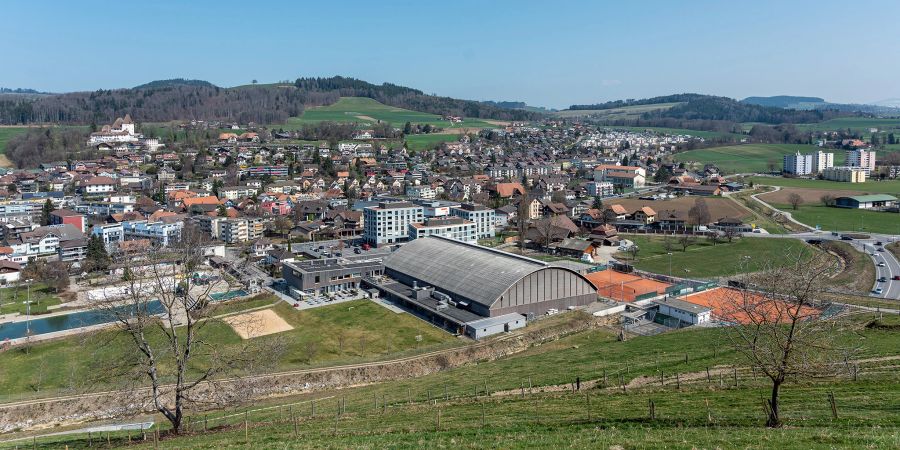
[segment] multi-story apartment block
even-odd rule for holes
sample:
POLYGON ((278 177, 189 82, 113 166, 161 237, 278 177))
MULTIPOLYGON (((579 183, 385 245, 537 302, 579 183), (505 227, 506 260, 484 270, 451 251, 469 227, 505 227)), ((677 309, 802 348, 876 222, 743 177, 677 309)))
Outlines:
POLYGON ((468 243, 477 243, 476 223, 458 217, 452 217, 438 217, 426 219, 424 223, 413 223, 409 224, 409 236, 410 240, 432 236, 440 236, 468 243))
POLYGON ((783 172, 785 173, 797 175, 808 175, 813 173, 813 154, 801 154, 799 151, 794 154, 784 155, 783 160, 783 172))
POLYGON ((834 181, 854 183, 862 183, 866 181, 866 172, 864 169, 855 167, 834 167, 823 170, 823 177, 825 180, 834 181))
POLYGON ((159 222, 151 222, 143 220, 141 221, 130 221, 122 222, 125 239, 129 240, 134 239, 149 239, 154 245, 165 247, 177 241, 180 237, 183 226, 183 222, 179 221, 171 223, 159 222))
POLYGON ((496 215, 495 210, 478 204, 470 203, 464 203, 458 207, 454 207, 450 209, 451 215, 462 218, 475 224, 477 238, 493 238, 496 233, 496 215))
POLYGON ((846 151, 846 167, 852 167, 861 168, 868 174, 875 170, 876 160, 876 155, 875 151, 872 151, 860 149, 855 149, 846 151))
POLYGON ((586 184, 586 190, 588 195, 596 197, 601 197, 612 196, 614 193, 614 185, 610 182, 604 182, 592 181, 587 183, 586 184))
POLYGON ((813 164, 812 171, 815 173, 820 173, 834 166, 834 153, 820 151, 816 151, 813 155, 813 164))
POLYGON ((364 240, 377 246, 405 241, 409 239, 408 229, 410 223, 423 223, 424 213, 422 207, 409 202, 381 202, 376 206, 364 208, 364 240))

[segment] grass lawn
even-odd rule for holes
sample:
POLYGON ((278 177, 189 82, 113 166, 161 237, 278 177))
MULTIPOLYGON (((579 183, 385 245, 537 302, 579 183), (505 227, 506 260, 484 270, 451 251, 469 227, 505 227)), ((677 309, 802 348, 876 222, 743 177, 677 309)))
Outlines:
POLYGON ((496 126, 482 120, 467 118, 461 123, 451 125, 448 121, 441 120, 439 115, 419 112, 385 105, 372 99, 364 97, 342 97, 335 103, 331 105, 307 108, 300 117, 289 118, 283 128, 288 129, 297 129, 305 124, 325 121, 346 122, 356 122, 363 125, 371 125, 378 121, 387 122, 396 127, 402 127, 407 122, 418 124, 428 124, 446 129, 471 127, 484 128, 490 128, 496 126))
POLYGON ((844 117, 811 124, 799 124, 795 126, 801 130, 824 131, 834 131, 851 129, 851 131, 858 132, 869 135, 869 128, 878 128, 878 132, 897 132, 900 128, 900 119, 894 118, 844 117))
POLYGON ((433 133, 429 134, 409 135, 405 138, 408 149, 416 151, 429 150, 445 142, 455 142, 459 140, 459 135, 453 134, 437 134, 433 133))
POLYGON ((869 181, 862 183, 849 183, 821 180, 817 180, 775 177, 767 177, 755 176, 748 179, 756 185, 765 185, 787 187, 792 187, 814 189, 841 190, 848 190, 859 191, 865 193, 882 193, 900 195, 900 180, 882 181, 869 181))
POLYGON ((802 205, 795 211, 790 205, 780 204, 774 206, 784 211, 790 212, 795 219, 814 228, 818 224, 823 230, 834 231, 849 231, 891 234, 900 234, 900 214, 865 210, 828 207, 821 204, 813 205, 802 205))
POLYGON ((669 103, 663 103, 655 104, 626 106, 617 108, 594 110, 564 110, 551 113, 552 116, 567 118, 589 116, 597 116, 604 119, 613 119, 636 118, 645 113, 660 110, 666 110, 680 104, 680 102, 673 102, 669 103))
MULTIPOLYGON (((163 441, 165 447, 194 448, 223 448, 249 445, 260 448, 419 448, 423 447, 572 448, 869 448, 894 448, 900 443, 900 388, 891 361, 862 363, 859 381, 842 378, 787 383, 782 390, 781 407, 785 428, 769 430, 762 427, 761 399, 768 394, 766 382, 743 369, 737 371, 737 386, 728 368, 743 361, 729 349, 720 329, 688 329, 651 337, 633 337, 623 342, 617 341, 615 330, 596 330, 575 334, 499 360, 464 366, 413 379, 265 401, 253 405, 248 429, 243 429, 244 408, 209 414, 210 432, 202 431, 163 441), (602 379, 606 375, 610 388, 541 393, 539 387, 602 379), (621 391, 618 384, 646 376, 646 385, 621 391), (827 399, 830 392, 834 394, 839 418, 834 420, 827 399), (725 367, 726 374, 705 378, 706 368, 725 367), (649 419, 647 404, 652 400, 656 408, 656 419, 649 419), (509 390, 508 394, 485 397, 485 391, 509 390), (685 382, 686 373, 701 374, 696 381, 685 382), (316 399, 316 418, 311 417, 310 400, 316 399), (342 415, 335 414, 339 402, 346 406, 342 415), (296 423, 286 419, 290 413, 299 419, 296 423), (290 409, 277 406, 293 403, 290 409)), ((846 343, 865 346, 858 358, 896 355, 900 337, 900 323, 889 319, 882 321, 859 317, 859 329, 846 335, 846 343)), ((38 443, 54 448, 87 446, 87 436, 38 439, 38 443)), ((116 445, 126 444, 122 433, 113 435, 116 445)), ((132 444, 152 449, 152 440, 132 444)))
POLYGON ((28 129, 28 127, 0 127, 0 154, 5 153, 7 144, 10 139, 17 135, 25 133, 28 129))
MULTIPOLYGON (((27 286, 23 286, 19 287, 9 287, 0 289, 0 314, 8 314, 16 312, 22 314, 26 314, 26 305, 23 303, 29 298, 27 286)), ((30 293, 31 304, 30 313, 34 315, 44 314, 48 312, 48 307, 60 304, 62 300, 52 291, 54 290, 41 283, 36 283, 31 286, 30 293)))
MULTIPOLYGON (((454 345, 459 343, 455 337, 409 314, 396 314, 368 300, 361 300, 301 311, 295 310, 285 302, 279 302, 272 308, 295 329, 283 333, 255 338, 262 341, 285 338, 285 348, 280 359, 271 363, 271 369, 278 370, 374 360, 454 345), (309 342, 316 342, 316 350, 311 359, 306 347, 309 342), (343 349, 339 348, 341 333, 344 337, 343 349), (421 336, 421 342, 416 342, 416 336, 421 336)), ((98 370, 100 362, 119 358, 134 351, 124 335, 111 331, 96 334, 72 337, 32 345, 27 353, 20 348, 0 354, 0 400, 31 392, 43 391, 54 392, 61 389, 77 386, 92 378, 89 374, 98 370)), ((219 344, 219 352, 236 351, 242 341, 229 325, 215 320, 202 329, 204 340, 219 344)), ((273 297, 265 296, 227 305, 223 311, 230 312, 253 308, 272 301, 273 297)), ((118 380, 105 380, 91 388, 100 388, 118 380)))
POLYGON ((668 252, 664 246, 664 238, 660 236, 638 235, 626 235, 623 237, 634 242, 640 247, 636 261, 630 261, 631 253, 617 255, 617 259, 625 261, 639 269, 661 274, 669 274, 669 257, 667 253, 672 252, 671 261, 672 275, 687 278, 707 278, 733 275, 739 270, 744 256, 749 257, 747 264, 751 269, 762 265, 775 255, 782 254, 787 250, 797 251, 812 250, 809 245, 798 240, 758 237, 750 237, 738 238, 731 243, 723 242, 714 245, 705 238, 697 238, 696 243, 683 251, 676 238, 673 238, 673 248, 668 252))
MULTIPOLYGON (((720 170, 726 173, 735 173, 768 172, 773 164, 777 171, 782 167, 783 155, 797 152, 806 153, 814 152, 820 148, 810 145, 788 144, 745 144, 693 150, 676 154, 675 158, 678 162, 695 163, 702 168, 703 164, 716 164, 720 170)), ((835 152, 835 165, 843 165, 845 155, 841 152, 835 152)))

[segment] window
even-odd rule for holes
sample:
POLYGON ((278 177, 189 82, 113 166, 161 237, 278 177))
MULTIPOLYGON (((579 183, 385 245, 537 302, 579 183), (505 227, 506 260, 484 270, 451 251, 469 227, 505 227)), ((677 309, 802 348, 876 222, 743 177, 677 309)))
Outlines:
POLYGON ((321 276, 317 275, 315 277, 315 283, 320 283, 320 277, 321 276))

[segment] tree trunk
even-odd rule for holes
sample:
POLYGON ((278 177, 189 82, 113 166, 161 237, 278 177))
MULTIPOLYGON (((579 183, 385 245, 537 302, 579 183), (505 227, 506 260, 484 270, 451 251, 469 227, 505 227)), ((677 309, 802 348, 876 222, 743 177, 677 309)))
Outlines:
POLYGON ((771 397, 768 401, 768 414, 766 426, 770 428, 778 428, 782 425, 780 421, 778 399, 780 386, 782 382, 778 380, 774 380, 772 386, 771 397))

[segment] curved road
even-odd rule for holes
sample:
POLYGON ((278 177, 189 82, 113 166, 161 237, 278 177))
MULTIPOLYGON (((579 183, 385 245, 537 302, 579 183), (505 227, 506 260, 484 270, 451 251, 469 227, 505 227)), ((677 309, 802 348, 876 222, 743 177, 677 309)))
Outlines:
MULTIPOLYGON (((870 296, 887 299, 900 300, 900 280, 894 280, 893 277, 900 276, 900 261, 888 250, 876 245, 877 241, 886 244, 900 240, 900 236, 883 234, 851 232, 845 232, 849 234, 865 234, 871 237, 867 239, 855 239, 846 241, 858 250, 868 255, 876 266, 876 279, 883 278, 887 281, 881 282, 876 281, 870 296), (874 293, 877 288, 883 289, 881 294, 874 293)), ((762 200, 758 196, 766 193, 779 191, 781 187, 771 186, 775 190, 756 194, 750 196, 753 200, 772 210, 780 213, 789 221, 811 231, 783 235, 771 234, 762 235, 755 233, 745 233, 746 236, 781 238, 832 240, 841 240, 842 231, 818 231, 814 228, 793 218, 790 212, 781 210, 762 200)))

